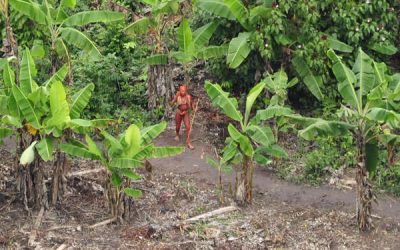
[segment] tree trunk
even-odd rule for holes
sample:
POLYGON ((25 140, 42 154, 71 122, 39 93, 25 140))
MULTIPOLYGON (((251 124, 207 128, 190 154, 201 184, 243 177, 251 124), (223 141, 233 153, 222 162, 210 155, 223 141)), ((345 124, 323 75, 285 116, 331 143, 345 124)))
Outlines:
POLYGON ((237 179, 236 190, 236 200, 239 205, 249 204, 251 203, 253 194, 252 193, 252 188, 253 168, 253 164, 251 158, 245 155, 243 160, 242 167, 242 171, 237 179))
POLYGON ((158 107, 166 107, 166 112, 167 110, 169 114, 170 109, 168 103, 170 101, 171 101, 174 95, 174 85, 172 80, 171 67, 170 65, 150 65, 148 71, 148 108, 151 110, 158 107))
MULTIPOLYGON (((16 69, 17 74, 15 74, 15 80, 18 86, 19 82, 19 73, 18 75, 19 69, 19 57, 18 44, 15 38, 11 25, 8 13, 8 10, 6 10, 6 13, 4 17, 5 21, 6 31, 6 39, 9 44, 11 48, 11 52, 10 55, 12 55, 16 57, 17 59, 14 65, 16 69)), ((5 7, 8 8, 8 6, 5 7)))
POLYGON ((56 158, 53 165, 54 171, 53 169, 52 186, 51 184, 52 191, 51 198, 51 203, 53 206, 56 205, 57 201, 61 201, 61 200, 63 196, 66 191, 67 184, 67 180, 66 176, 69 170, 69 167, 65 153, 59 152, 56 153, 56 158))
POLYGON ((356 174, 357 190, 356 209, 358 226, 361 231, 366 231, 372 228, 372 219, 371 215, 372 211, 372 201, 374 200, 374 196, 372 190, 372 186, 368 180, 368 173, 366 167, 365 144, 365 139, 360 131, 358 135, 357 142, 358 151, 357 160, 357 170, 356 174))

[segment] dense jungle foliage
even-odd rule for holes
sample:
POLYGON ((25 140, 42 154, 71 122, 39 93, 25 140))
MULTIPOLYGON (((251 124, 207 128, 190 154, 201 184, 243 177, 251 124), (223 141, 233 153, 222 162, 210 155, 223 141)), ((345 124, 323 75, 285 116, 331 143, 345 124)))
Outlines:
MULTIPOLYGON (((117 190, 127 185, 122 178, 137 178, 136 173, 116 170, 123 163, 134 166, 150 157, 162 157, 177 154, 182 150, 177 148, 165 148, 159 153, 151 143, 165 128, 149 126, 167 117, 167 107, 158 101, 156 107, 149 105, 152 81, 159 83, 153 72, 161 72, 159 66, 167 65, 171 81, 164 98, 169 98, 168 90, 181 84, 195 81, 199 68, 204 68, 208 78, 221 84, 203 83, 211 101, 235 122, 228 125, 229 134, 219 162, 213 165, 243 165, 245 178, 240 185, 251 188, 251 173, 246 172, 254 163, 273 166, 283 178, 319 185, 338 169, 359 167, 363 169, 371 162, 371 153, 374 162, 368 178, 377 187, 400 195, 400 163, 398 155, 400 117, 399 113, 400 77, 400 2, 396 0, 306 0, 302 1, 288 0, 140 0, 79 1, 65 0, 0 0, 2 13, 0 28, 2 37, 0 57, 4 76, 0 79, 2 100, 10 108, 9 100, 22 101, 18 111, 12 110, 3 111, 7 127, 2 136, 10 133, 8 129, 15 127, 17 136, 23 126, 34 126, 33 138, 40 138, 39 153, 44 161, 54 158, 43 156, 43 147, 53 147, 53 140, 63 143, 72 138, 71 130, 86 136, 86 143, 72 142, 54 150, 56 158, 65 153, 81 157, 100 160, 110 171, 110 180, 117 190), (68 102, 81 99, 75 95, 89 84, 93 84, 79 111, 85 110, 72 124, 66 117, 62 123, 49 122, 57 113, 53 94, 68 102), (296 135, 300 135, 298 151, 290 155, 303 163, 298 175, 298 167, 288 163, 283 134, 296 135), (108 152, 100 152, 87 134, 100 136, 108 152), (40 120, 36 126, 26 119, 28 106, 33 108, 40 120), (135 145, 131 140, 151 131, 155 132, 143 144, 135 145), (126 158, 150 148, 135 162, 126 158), (113 119, 113 126, 99 125, 98 120, 113 119), (41 95, 49 98, 49 102, 40 104, 41 95), (14 111, 20 119, 10 121, 14 111), (64 87, 53 87, 62 82, 64 87), (121 160, 114 163, 111 157, 121 160), (60 135, 54 135, 55 128, 60 135)), ((240 200, 251 202, 252 192, 247 190, 240 200)), ((135 191, 127 189, 126 194, 137 198, 135 191)), ((112 215, 119 214, 122 209, 119 203, 112 215)), ((117 195, 118 203, 125 199, 117 195)))

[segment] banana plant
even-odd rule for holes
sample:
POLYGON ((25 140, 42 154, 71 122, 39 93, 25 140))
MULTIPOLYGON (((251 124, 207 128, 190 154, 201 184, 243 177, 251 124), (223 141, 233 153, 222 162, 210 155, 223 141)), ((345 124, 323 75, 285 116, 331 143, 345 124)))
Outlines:
POLYGON ((270 157, 287 157, 287 153, 280 146, 276 144, 276 140, 270 127, 263 122, 269 119, 278 116, 291 114, 290 109, 278 106, 271 106, 265 109, 257 111, 255 115, 252 115, 252 111, 253 105, 260 94, 266 86, 266 82, 261 82, 251 89, 246 99, 246 106, 244 115, 239 111, 237 99, 229 97, 229 93, 223 91, 220 85, 206 81, 205 88, 213 104, 217 106, 230 118, 235 122, 229 123, 228 128, 229 136, 226 140, 220 164, 225 165, 241 166, 240 175, 237 179, 235 197, 239 204, 251 203, 252 199, 252 181, 254 169, 254 161, 262 166, 271 163, 270 157))
MULTIPOLYGON (((52 203, 54 204, 60 198, 58 190, 61 182, 65 179, 63 155, 59 153, 58 145, 75 131, 79 133, 82 129, 97 126, 99 122, 80 119, 80 115, 88 103, 94 88, 94 84, 89 84, 70 98, 67 98, 65 87, 62 83, 68 72, 67 64, 62 67, 52 76, 47 81, 40 85, 36 83, 34 79, 37 73, 37 70, 29 49, 25 49, 20 65, 20 84, 18 87, 15 82, 15 74, 7 61, 3 71, 4 90, 0 94, 0 102, 4 105, 1 111, 3 128, 1 129, 0 138, 14 134, 18 136, 20 132, 24 134, 20 138, 29 138, 30 141, 22 141, 18 140, 21 147, 25 149, 20 158, 21 165, 30 165, 34 160, 36 165, 24 169, 35 172, 36 170, 31 168, 39 167, 38 172, 42 171, 41 176, 43 173, 43 166, 40 166, 41 162, 54 161, 54 165, 52 183, 52 203)), ((34 205, 38 207, 47 203, 46 199, 42 201, 37 200, 34 205)), ((40 194, 35 194, 35 196, 45 198, 44 190, 39 188, 40 194)), ((31 189, 28 193, 34 193, 31 189)))
POLYGON ((108 179, 106 184, 107 196, 112 217, 121 220, 129 218, 129 198, 137 198, 143 195, 141 191, 132 187, 132 181, 137 181, 142 177, 136 172, 136 168, 142 167, 146 159, 173 156, 183 152, 183 147, 172 147, 166 146, 160 147, 153 145, 153 140, 161 134, 165 129, 167 124, 164 122, 140 129, 134 124, 130 125, 119 137, 115 137, 103 130, 101 131, 102 139, 99 146, 87 135, 85 136, 86 144, 77 141, 73 141, 61 145, 62 151, 73 156, 85 158, 93 160, 99 160, 106 169, 108 174, 108 179))
POLYGON ((376 169, 378 161, 378 141, 391 132, 385 131, 381 128, 388 126, 396 129, 400 123, 400 114, 389 104, 398 99, 398 95, 392 95, 386 90, 389 83, 393 90, 399 88, 399 83, 398 78, 385 74, 385 68, 383 64, 377 63, 359 48, 355 63, 351 69, 343 63, 341 58, 330 48, 328 55, 332 62, 332 70, 338 82, 338 89, 343 101, 342 106, 338 112, 338 119, 333 121, 328 121, 318 118, 308 118, 295 115, 290 116, 293 121, 296 121, 305 128, 299 131, 300 136, 307 140, 311 140, 318 136, 338 136, 349 133, 353 135, 357 144, 357 164, 356 168, 357 196, 356 202, 357 208, 357 221, 360 230, 369 230, 372 226, 371 212, 372 210, 372 202, 375 198, 368 176, 373 174, 376 169))
POLYGON ((228 47, 224 45, 220 46, 207 46, 210 39, 216 30, 218 26, 217 22, 212 22, 203 26, 192 32, 189 23, 187 19, 183 18, 177 30, 176 37, 177 35, 178 46, 179 50, 169 52, 170 56, 180 63, 183 64, 185 73, 185 83, 188 83, 188 64, 193 61, 197 59, 206 59, 222 57, 226 55, 228 47))
POLYGON ((119 12, 105 11, 83 11, 70 15, 66 14, 74 10, 76 4, 76 0, 70 0, 60 1, 57 7, 53 1, 49 2, 46 0, 38 2, 31 0, 9 0, 10 6, 17 11, 25 15, 41 27, 49 31, 45 33, 49 39, 50 52, 52 63, 52 74, 56 72, 58 58, 66 58, 70 70, 71 68, 71 59, 69 45, 77 48, 88 54, 93 59, 99 59, 101 54, 93 41, 82 32, 78 28, 91 23, 107 23, 122 20, 124 19, 124 14, 119 12))

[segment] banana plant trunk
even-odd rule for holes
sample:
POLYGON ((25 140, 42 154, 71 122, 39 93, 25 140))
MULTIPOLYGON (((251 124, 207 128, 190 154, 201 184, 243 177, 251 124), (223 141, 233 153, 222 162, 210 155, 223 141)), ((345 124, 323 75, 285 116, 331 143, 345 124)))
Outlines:
POLYGON ((372 190, 372 186, 368 180, 368 174, 366 166, 365 143, 365 138, 360 130, 357 134, 357 145, 358 149, 357 160, 356 181, 357 185, 357 197, 356 204, 357 220, 360 231, 366 231, 372 228, 372 219, 371 215, 372 207, 372 203, 374 196, 372 190))
POLYGON ((171 101, 174 95, 174 85, 172 79, 172 70, 170 64, 166 65, 150 65, 148 72, 148 108, 151 110, 161 106, 162 107, 167 107, 167 111, 169 108, 168 102, 171 101))
POLYGON ((66 174, 68 173, 69 169, 69 165, 67 162, 67 158, 65 154, 59 151, 56 154, 56 158, 53 165, 53 173, 51 189, 52 193, 51 194, 51 203, 53 206, 56 205, 57 201, 61 201, 61 200, 63 196, 66 191, 67 185, 67 181, 66 174))
POLYGON ((132 199, 128 196, 127 196, 122 192, 123 186, 129 186, 130 182, 122 184, 122 186, 118 187, 114 186, 111 182, 111 177, 110 175, 106 184, 106 196, 110 211, 112 218, 115 218, 121 223, 131 218, 133 211, 134 203, 132 199))
POLYGON ((237 176, 236 181, 237 181, 236 188, 236 197, 235 197, 238 204, 241 205, 250 204, 252 200, 253 193, 252 192, 252 182, 254 169, 253 168, 253 163, 251 158, 247 156, 245 156, 242 163, 242 169, 241 173, 237 176))
MULTIPOLYGON (((19 62, 18 58, 19 58, 18 44, 15 38, 11 25, 8 13, 8 10, 6 10, 6 14, 4 15, 6 30, 6 39, 10 46, 12 51, 11 50, 11 54, 17 58, 15 61, 16 72, 19 72, 19 62)), ((15 80, 18 84, 19 82, 19 75, 17 74, 15 74, 15 80)), ((6 8, 8 7, 7 5, 6 8)))

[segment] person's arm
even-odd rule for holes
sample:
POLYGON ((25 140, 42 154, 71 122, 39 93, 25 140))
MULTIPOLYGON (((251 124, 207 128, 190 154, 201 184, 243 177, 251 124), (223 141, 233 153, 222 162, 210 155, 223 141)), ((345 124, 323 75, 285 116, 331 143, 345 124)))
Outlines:
POLYGON ((175 105, 173 104, 177 102, 178 92, 174 97, 172 101, 169 102, 169 105, 171 106, 175 105))

